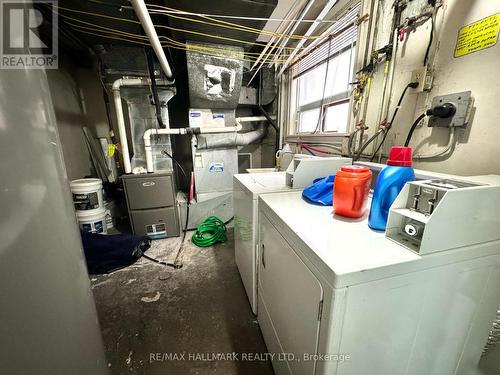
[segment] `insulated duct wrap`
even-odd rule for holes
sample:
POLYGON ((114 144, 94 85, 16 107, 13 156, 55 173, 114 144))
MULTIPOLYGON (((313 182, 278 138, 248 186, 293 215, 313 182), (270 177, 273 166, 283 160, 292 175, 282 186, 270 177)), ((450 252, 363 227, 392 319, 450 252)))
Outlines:
MULTIPOLYGON (((146 162, 143 135, 147 129, 155 128, 158 126, 154 107, 150 101, 150 91, 149 87, 126 87, 122 89, 122 97, 127 103, 128 120, 130 125, 133 155, 131 162, 132 171, 136 168, 142 168, 146 169, 146 162)), ((172 161, 161 151, 165 150, 172 155, 170 135, 159 135, 152 138, 152 143, 153 163, 155 172, 168 172, 173 170, 172 161)), ((169 125, 169 119, 167 107, 167 103, 175 94, 175 88, 159 88, 158 92, 160 103, 162 110, 162 122, 168 129, 169 125)))
POLYGON ((198 136, 198 150, 221 148, 227 148, 239 146, 245 146, 258 141, 265 137, 267 133, 267 129, 266 125, 262 122, 260 122, 255 130, 244 133, 235 133, 221 134, 218 138, 202 136, 198 136))
POLYGON ((197 43, 187 42, 187 63, 189 90, 190 104, 190 108, 204 108, 235 109, 238 104, 241 88, 243 69, 243 49, 239 47, 215 44, 197 43), (220 57, 216 56, 199 53, 196 49, 203 48, 209 48, 214 51, 220 50, 224 52, 220 57))

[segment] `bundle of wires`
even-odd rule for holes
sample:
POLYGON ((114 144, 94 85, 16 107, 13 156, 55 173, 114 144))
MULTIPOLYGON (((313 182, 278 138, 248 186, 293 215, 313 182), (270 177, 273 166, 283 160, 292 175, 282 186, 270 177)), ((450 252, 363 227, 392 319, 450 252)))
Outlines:
POLYGON ((201 247, 208 247, 213 245, 219 242, 224 242, 227 240, 226 227, 222 220, 215 216, 210 216, 201 223, 192 237, 192 241, 196 246, 201 247))

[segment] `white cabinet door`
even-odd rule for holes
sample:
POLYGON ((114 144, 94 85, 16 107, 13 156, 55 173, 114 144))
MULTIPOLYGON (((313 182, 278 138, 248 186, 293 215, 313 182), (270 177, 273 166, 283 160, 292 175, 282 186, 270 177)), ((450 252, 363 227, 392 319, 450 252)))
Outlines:
MULTIPOLYGON (((317 353, 317 347, 320 318, 320 310, 323 296, 323 292, 321 284, 266 217, 262 215, 260 260, 259 265, 259 292, 264 304, 271 324, 274 329, 274 333, 264 332, 264 337, 276 336, 284 353, 295 353, 295 361, 287 361, 290 372, 295 375, 314 375, 315 362, 311 361, 304 361, 304 353, 313 354, 317 353)), ((269 329, 268 323, 261 329, 269 329)), ((275 365, 275 370, 283 367, 275 365)), ((267 345, 271 348, 277 345, 267 345)))
POLYGON ((252 199, 252 196, 235 187, 233 194, 234 210, 234 222, 235 260, 244 286, 252 308, 253 313, 257 314, 257 280, 256 276, 257 272, 256 263, 257 252, 256 248, 257 240, 256 226, 257 210, 257 200, 252 199))

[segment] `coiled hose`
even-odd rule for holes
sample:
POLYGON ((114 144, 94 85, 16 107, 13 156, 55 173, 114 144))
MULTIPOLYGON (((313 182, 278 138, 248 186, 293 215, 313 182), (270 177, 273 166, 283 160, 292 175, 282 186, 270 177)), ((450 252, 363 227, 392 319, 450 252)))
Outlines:
POLYGON ((210 216, 201 223, 192 237, 192 241, 196 246, 201 247, 208 247, 213 245, 219 242, 224 242, 227 240, 226 227, 223 221, 215 216, 210 216))
POLYGON ((500 306, 497 311, 496 318, 493 322, 488 338, 487 342, 483 350, 482 356, 484 357, 488 352, 490 350, 495 346, 497 345, 500 340, 500 306))

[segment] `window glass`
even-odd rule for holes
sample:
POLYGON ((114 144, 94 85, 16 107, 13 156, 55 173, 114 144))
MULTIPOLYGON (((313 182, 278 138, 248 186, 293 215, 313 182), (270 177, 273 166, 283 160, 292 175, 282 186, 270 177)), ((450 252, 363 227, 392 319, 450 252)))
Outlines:
POLYGON ((317 127, 318 123, 318 119, 320 111, 320 108, 315 108, 315 109, 304 111, 300 113, 299 117, 298 132, 303 133, 308 132, 310 133, 315 131, 317 127))
POLYGON ((298 89, 299 95, 298 102, 298 106, 302 106, 322 99, 323 89, 325 79, 326 63, 324 63, 319 66, 315 68, 304 74, 298 78, 298 89))
POLYGON ((345 101, 340 103, 331 105, 326 108, 324 123, 324 132, 331 132, 333 131, 342 133, 346 132, 348 122, 349 110, 349 102, 345 101))
POLYGON ((352 76, 351 71, 352 71, 351 56, 352 55, 351 50, 348 50, 330 59, 328 69, 327 86, 325 92, 325 97, 333 96, 349 90, 349 83, 352 76))
POLYGON ((355 44, 354 42, 343 51, 336 53, 331 58, 294 79, 296 94, 297 112, 296 133, 311 133, 334 132, 345 133, 348 125, 349 111, 349 102, 343 99, 349 98, 351 88, 350 84, 353 76, 355 60, 355 44), (318 115, 323 113, 319 127, 318 124, 318 115), (326 73, 328 67, 328 75, 326 73))

